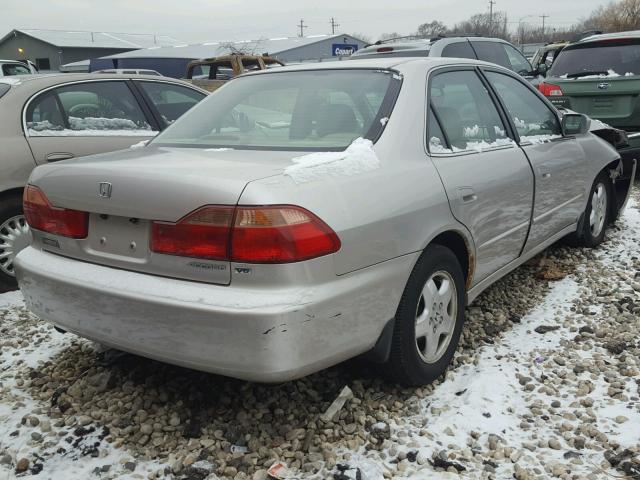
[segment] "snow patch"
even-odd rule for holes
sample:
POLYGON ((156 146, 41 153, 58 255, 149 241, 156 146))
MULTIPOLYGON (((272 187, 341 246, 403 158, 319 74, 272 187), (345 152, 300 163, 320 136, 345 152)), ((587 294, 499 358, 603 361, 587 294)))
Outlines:
POLYGON ((334 177, 353 176, 380 168, 380 162, 373 148, 373 144, 369 139, 358 138, 345 150, 341 152, 318 152, 291 159, 294 164, 287 167, 284 172, 284 176, 289 176, 296 183, 304 183, 334 177))
POLYGON ((147 145, 150 140, 144 140, 130 146, 129 148, 134 150, 143 148, 147 145))
POLYGON ((230 148, 207 148, 209 149, 205 149, 205 151, 210 152, 220 152, 231 151, 234 149, 230 148))
POLYGON ((552 134, 545 134, 541 135, 529 135, 521 136, 521 142, 529 142, 533 144, 537 144, 546 143, 559 138, 562 138, 562 135, 552 134))

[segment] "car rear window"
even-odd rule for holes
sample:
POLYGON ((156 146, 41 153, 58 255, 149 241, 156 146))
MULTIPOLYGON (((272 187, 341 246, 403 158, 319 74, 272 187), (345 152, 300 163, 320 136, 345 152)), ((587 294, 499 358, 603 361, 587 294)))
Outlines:
POLYGON ((286 150, 337 150, 346 148, 355 138, 362 137, 375 141, 384 127, 400 87, 399 76, 390 71, 354 69, 350 70, 325 70, 269 73, 236 78, 185 114, 152 143, 159 145, 286 150))
POLYGON ((612 39, 568 46, 558 55, 549 72, 549 76, 573 78, 583 78, 591 76, 629 76, 640 75, 640 39, 612 39))

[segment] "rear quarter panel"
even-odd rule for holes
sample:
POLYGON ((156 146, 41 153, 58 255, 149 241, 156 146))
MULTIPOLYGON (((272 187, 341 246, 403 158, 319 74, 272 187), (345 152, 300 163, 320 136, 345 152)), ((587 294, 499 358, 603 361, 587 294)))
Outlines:
POLYGON ((376 170, 349 176, 329 176, 325 179, 297 184, 286 174, 250 182, 240 198, 239 204, 296 204, 310 210, 326 222, 339 235, 342 247, 334 256, 335 273, 341 275, 414 252, 421 251, 438 234, 447 230, 458 230, 472 244, 465 229, 452 216, 444 189, 436 170, 425 150, 425 88, 427 73, 422 63, 421 71, 415 71, 410 64, 405 64, 403 85, 398 100, 382 135, 373 147, 381 165, 376 170))

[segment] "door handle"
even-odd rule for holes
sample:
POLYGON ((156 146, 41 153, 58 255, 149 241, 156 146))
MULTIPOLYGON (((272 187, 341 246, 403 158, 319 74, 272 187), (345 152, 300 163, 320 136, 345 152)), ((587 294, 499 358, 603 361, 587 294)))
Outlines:
POLYGON ((69 159, 74 157, 75 156, 71 153, 51 153, 47 154, 46 159, 48 162, 52 162, 64 160, 69 159))
POLYGON ((472 188, 468 187, 463 187, 458 189, 460 197, 462 201, 462 203, 471 203, 477 200, 477 196, 472 188))
POLYGON ((540 175, 543 179, 547 179, 551 177, 552 175, 549 167, 545 164, 538 166, 538 171, 540 175))

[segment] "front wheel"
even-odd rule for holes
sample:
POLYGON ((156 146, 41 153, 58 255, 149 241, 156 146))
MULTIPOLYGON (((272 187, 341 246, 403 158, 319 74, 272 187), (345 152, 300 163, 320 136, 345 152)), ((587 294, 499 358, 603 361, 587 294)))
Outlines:
POLYGON ((0 209, 0 291, 17 288, 17 283, 15 278, 14 263, 15 256, 30 243, 30 236, 29 229, 22 211, 22 203, 20 199, 16 197, 4 200, 0 209))
POLYGON ((450 362, 457 347, 464 321, 465 282, 463 272, 455 255, 448 248, 438 245, 430 245, 422 254, 410 276, 396 313, 392 344, 389 360, 389 369, 394 380, 404 385, 417 386, 431 382, 443 374, 450 362))
POLYGON ((610 219, 611 183, 607 176, 603 171, 595 180, 590 193, 584 215, 581 232, 578 233, 579 244, 585 247, 592 248, 601 244, 604 240, 607 226, 610 219))

